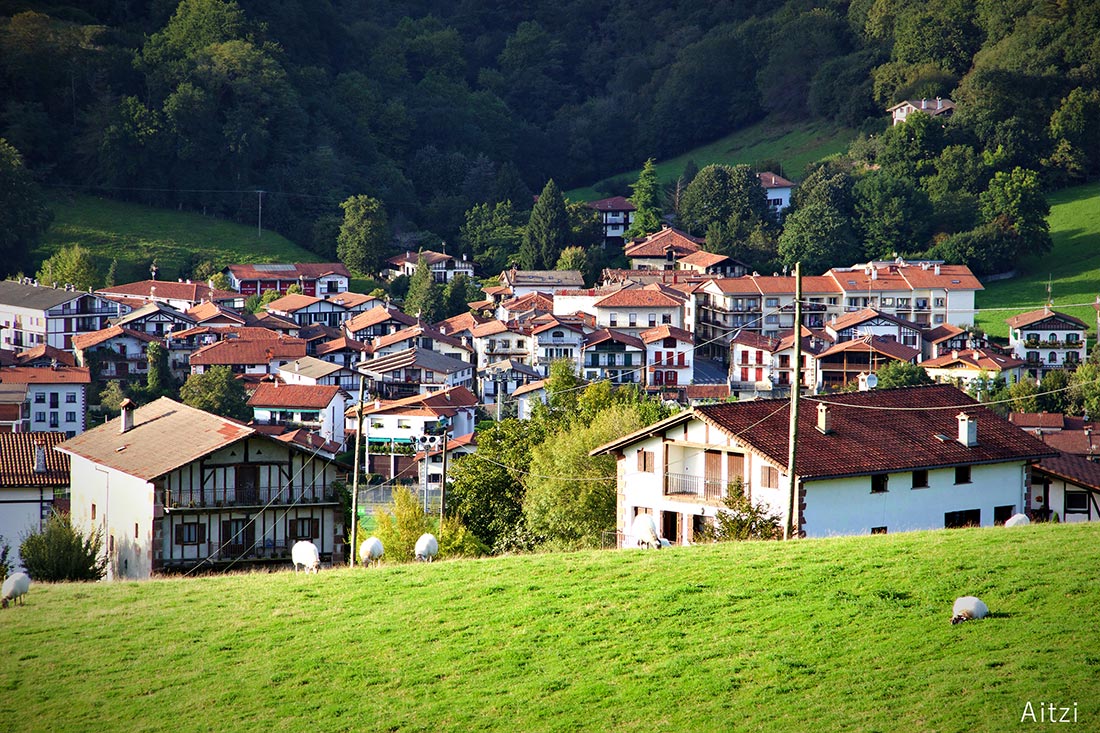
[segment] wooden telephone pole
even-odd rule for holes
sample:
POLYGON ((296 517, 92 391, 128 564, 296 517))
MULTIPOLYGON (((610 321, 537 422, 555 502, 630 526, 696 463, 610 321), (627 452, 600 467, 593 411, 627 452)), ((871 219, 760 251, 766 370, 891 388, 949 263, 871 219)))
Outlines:
POLYGON ((796 263, 794 268, 795 286, 794 340, 793 351, 789 429, 789 444, 787 470, 789 483, 787 512, 784 524, 784 540, 798 536, 798 514, 796 510, 796 503, 798 499, 798 480, 796 470, 796 451, 801 381, 801 367, 802 287, 800 269, 800 263, 796 263))

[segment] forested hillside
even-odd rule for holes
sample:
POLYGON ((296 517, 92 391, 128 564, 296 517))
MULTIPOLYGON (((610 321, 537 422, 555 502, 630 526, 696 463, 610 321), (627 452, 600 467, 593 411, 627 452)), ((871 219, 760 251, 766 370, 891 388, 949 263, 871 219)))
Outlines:
MULTIPOLYGON (((463 1, 256 0, 0 1, 0 135, 18 151, 39 184, 251 221, 262 189, 265 223, 325 258, 334 257, 342 203, 355 194, 379 199, 394 230, 472 248, 459 234, 472 206, 509 201, 521 212, 549 178, 565 189, 638 166, 649 157, 668 158, 766 117, 782 120, 828 119, 864 131, 852 158, 904 180, 935 203, 960 190, 965 200, 899 241, 897 232, 857 233, 879 251, 916 250, 990 222, 968 214, 995 175, 1032 170, 1046 189, 1095 174, 1100 166, 1100 8, 1089 0, 949 0, 933 4, 915 0, 680 2, 664 0, 463 1), (914 130, 878 160, 886 107, 903 98, 954 98, 960 109, 946 129, 914 130)), ((866 187, 891 200, 912 198, 903 184, 882 180, 866 187)), ((990 244, 980 233, 947 252, 958 259, 990 244)), ((3 270, 28 266, 8 236, 3 270)), ((41 222, 33 216, 21 226, 32 232, 41 222)))

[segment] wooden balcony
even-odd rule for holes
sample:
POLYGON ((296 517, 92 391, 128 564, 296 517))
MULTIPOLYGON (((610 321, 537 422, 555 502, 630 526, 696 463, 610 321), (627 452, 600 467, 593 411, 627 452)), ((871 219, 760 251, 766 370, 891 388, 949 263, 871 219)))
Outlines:
POLYGON ((225 508, 235 508, 273 506, 337 504, 339 500, 331 487, 316 486, 312 488, 292 487, 272 487, 201 489, 200 488, 166 491, 163 497, 163 505, 168 513, 199 512, 210 512, 225 508))
POLYGON ((664 476, 664 495, 669 496, 686 497, 690 496, 709 501, 720 501, 726 494, 726 483, 720 479, 703 477, 685 474, 666 472, 664 476))

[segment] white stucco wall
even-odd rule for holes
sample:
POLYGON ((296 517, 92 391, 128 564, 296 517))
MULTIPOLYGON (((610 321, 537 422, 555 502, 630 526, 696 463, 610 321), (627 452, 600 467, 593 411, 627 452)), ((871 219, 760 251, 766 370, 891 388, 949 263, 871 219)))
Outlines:
POLYGON ((40 488, 0 488, 0 535, 11 550, 10 560, 15 568, 22 567, 19 546, 24 535, 40 528, 43 505, 48 508, 53 498, 53 489, 48 487, 40 488))
POLYGON ((150 577, 152 569, 153 484, 113 469, 97 465, 79 456, 71 455, 71 513, 73 524, 86 532, 102 531, 104 552, 108 558, 107 579, 140 579, 150 577), (95 520, 90 514, 93 503, 96 508, 95 520))

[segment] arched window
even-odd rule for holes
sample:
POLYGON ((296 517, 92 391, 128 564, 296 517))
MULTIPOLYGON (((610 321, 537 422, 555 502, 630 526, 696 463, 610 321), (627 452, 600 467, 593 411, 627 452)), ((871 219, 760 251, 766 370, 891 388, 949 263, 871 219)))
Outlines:
POLYGON ((1057 352, 1053 351, 1049 353, 1048 360, 1049 363, 1053 364, 1057 363, 1057 352))

